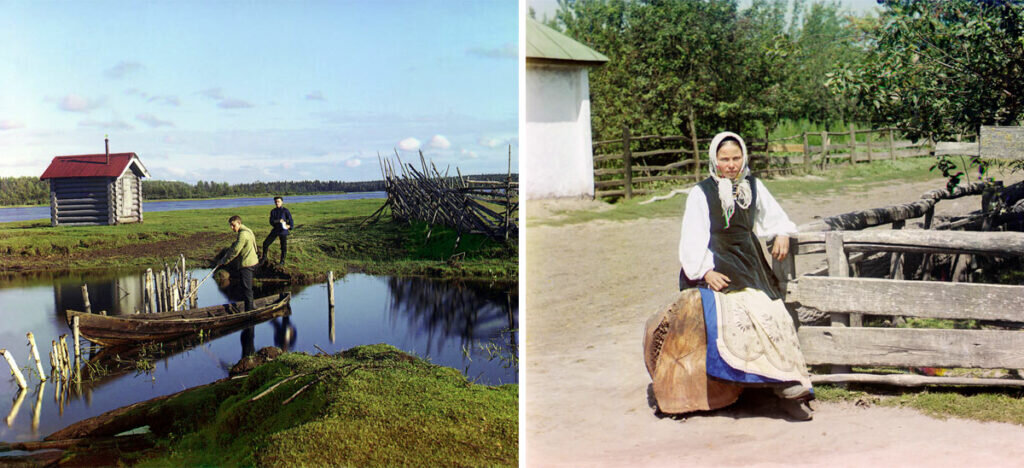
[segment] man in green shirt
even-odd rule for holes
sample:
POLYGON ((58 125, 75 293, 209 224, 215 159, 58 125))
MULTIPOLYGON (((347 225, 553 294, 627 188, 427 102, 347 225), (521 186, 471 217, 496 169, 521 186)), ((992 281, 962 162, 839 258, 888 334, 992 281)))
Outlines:
POLYGON ((252 282, 255 269, 259 262, 255 247, 255 237, 251 229, 243 225, 240 216, 234 214, 229 220, 229 224, 233 232, 237 233, 237 239, 218 262, 218 266, 223 265, 240 256, 240 267, 239 271, 245 299, 245 311, 253 310, 253 299, 252 282))

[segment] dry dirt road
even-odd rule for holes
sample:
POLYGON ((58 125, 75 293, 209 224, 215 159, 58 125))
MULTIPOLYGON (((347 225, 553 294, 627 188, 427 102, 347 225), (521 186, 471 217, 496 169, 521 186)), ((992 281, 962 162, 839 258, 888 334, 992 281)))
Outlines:
MULTIPOLYGON (((596 202, 564 201, 536 201, 526 206, 526 330, 524 394, 525 416, 523 466, 794 466, 1024 466, 1024 426, 931 418, 913 410, 860 406, 850 403, 817 403, 813 422, 788 422, 771 397, 755 394, 726 409, 677 419, 658 418, 647 393, 650 381, 642 359, 642 327, 648 316, 673 299, 677 292, 679 219, 648 219, 620 222, 598 221, 562 226, 529 225, 559 209, 601 209, 596 202)), ((868 192, 829 196, 814 200, 784 199, 780 202, 798 225, 822 216, 913 201, 926 191, 943 186, 942 180, 925 183, 894 184, 868 192)), ((981 207, 977 196, 938 203, 937 212, 967 212, 981 207)))

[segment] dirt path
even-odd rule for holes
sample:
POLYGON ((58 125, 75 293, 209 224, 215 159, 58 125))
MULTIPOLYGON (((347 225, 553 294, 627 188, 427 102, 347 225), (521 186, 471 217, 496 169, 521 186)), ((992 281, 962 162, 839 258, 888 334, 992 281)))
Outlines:
MULTIPOLYGON (((1024 464, 1024 427, 1007 424, 933 419, 911 410, 860 406, 845 403, 817 404, 814 421, 801 423, 786 421, 773 399, 756 394, 727 409, 678 419, 656 417, 647 393, 650 381, 642 360, 642 327, 647 317, 674 298, 677 290, 679 219, 654 219, 623 222, 600 221, 564 226, 529 226, 526 232, 525 286, 527 302, 524 393, 525 415, 525 466, 780 466, 787 465, 870 466, 1004 466, 1024 464)), ((798 225, 813 218, 913 201, 926 191, 943 185, 939 180, 926 183, 898 184, 871 191, 811 200, 779 200, 798 225)), ((550 212, 553 203, 595 210, 594 203, 541 201, 527 204, 528 219, 550 212)), ((937 213, 968 212, 981 206, 977 196, 938 204, 937 213)))

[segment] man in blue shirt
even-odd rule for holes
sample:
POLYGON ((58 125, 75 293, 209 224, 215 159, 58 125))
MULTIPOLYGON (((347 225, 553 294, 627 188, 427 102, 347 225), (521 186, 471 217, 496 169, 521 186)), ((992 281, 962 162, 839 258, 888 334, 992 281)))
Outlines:
POLYGON ((291 228, 293 227, 293 220, 289 210, 283 206, 283 199, 280 197, 274 197, 275 207, 270 213, 269 222, 272 227, 272 230, 263 243, 263 260, 267 257, 269 247, 273 244, 276 239, 280 239, 281 249, 280 263, 284 265, 287 251, 287 237, 291 228))

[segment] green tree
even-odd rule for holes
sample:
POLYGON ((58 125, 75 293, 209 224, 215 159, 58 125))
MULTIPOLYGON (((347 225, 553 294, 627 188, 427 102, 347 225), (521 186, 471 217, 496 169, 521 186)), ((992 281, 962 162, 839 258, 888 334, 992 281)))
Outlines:
POLYGON ((912 138, 929 136, 938 139, 977 133, 981 125, 1013 125, 1020 121, 1024 105, 1024 8, 1020 2, 1002 1, 951 0, 947 1, 886 0, 878 23, 864 23, 870 46, 865 60, 859 64, 852 64, 835 73, 828 82, 831 90, 837 94, 855 99, 867 107, 875 120, 908 129, 912 138))

